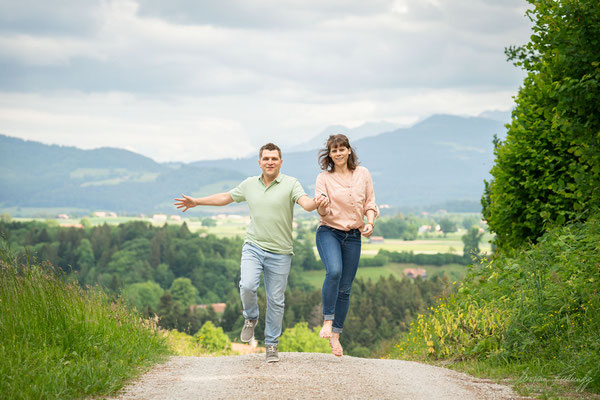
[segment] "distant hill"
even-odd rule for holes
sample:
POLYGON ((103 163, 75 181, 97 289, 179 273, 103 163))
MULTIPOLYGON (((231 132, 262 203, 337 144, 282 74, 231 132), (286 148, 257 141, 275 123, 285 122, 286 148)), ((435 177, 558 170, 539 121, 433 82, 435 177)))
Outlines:
POLYGON ((286 149, 286 152, 297 152, 318 149, 322 147, 330 135, 335 134, 343 134, 347 136, 351 142, 367 137, 373 136, 398 129, 398 125, 384 121, 379 122, 368 122, 355 128, 350 128, 340 125, 333 125, 326 128, 319 134, 304 143, 286 149))
MULTIPOLYGON (((489 171, 493 164, 493 145, 492 140, 495 133, 502 138, 505 130, 502 122, 486 118, 443 115, 435 115, 409 128, 404 128, 351 142, 355 148, 362 164, 370 170, 374 180, 376 196, 379 203, 385 203, 395 206, 424 206, 460 200, 470 201, 475 207, 474 211, 479 211, 478 203, 483 191, 483 180, 489 177, 489 171)), ((317 150, 284 153, 282 172, 297 177, 308 191, 313 192, 316 175, 320 172, 317 163, 317 150)), ((230 159, 194 162, 190 164, 199 167, 212 167, 240 171, 245 174, 257 174, 258 169, 257 156, 240 159, 230 159)))
MULTIPOLYGON (((61 207, 134 213, 175 212, 172 199, 183 192, 198 196, 228 190, 246 177, 260 174, 256 156, 239 159, 226 159, 189 163, 158 163, 148 158, 126 150, 111 148, 84 150, 66 146, 47 145, 0 135, 0 208, 19 207, 61 207)), ((503 135, 505 129, 502 122, 480 117, 468 118, 444 115, 435 115, 409 128, 404 128, 352 141, 361 162, 372 172, 378 204, 388 204, 396 209, 411 209, 437 204, 455 204, 462 210, 479 211, 478 203, 483 191, 483 180, 488 177, 493 161, 493 134, 503 135)), ((284 152, 282 173, 297 177, 309 194, 313 194, 315 178, 320 171, 317 162, 317 149, 323 144, 318 142, 313 150, 294 152, 284 152)))
POLYGON ((245 176, 238 172, 207 167, 197 167, 183 164, 175 166, 157 163, 151 159, 126 150, 111 148, 103 148, 92 150, 82 150, 74 147, 50 145, 0 135, 0 207, 61 207, 134 213, 147 213, 174 210, 172 198, 182 192, 191 193, 198 192, 203 186, 212 185, 218 190, 227 189, 245 176))

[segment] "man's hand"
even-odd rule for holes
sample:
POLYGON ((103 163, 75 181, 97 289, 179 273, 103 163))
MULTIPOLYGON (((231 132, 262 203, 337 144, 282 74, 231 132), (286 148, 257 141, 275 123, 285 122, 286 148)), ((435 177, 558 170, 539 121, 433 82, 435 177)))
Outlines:
POLYGON ((368 238, 372 235, 374 227, 374 225, 370 223, 367 223, 364 227, 362 232, 361 233, 364 237, 368 238))
POLYGON ((184 212, 190 208, 192 208, 196 206, 197 205, 193 198, 182 194, 182 198, 175 198, 176 202, 173 204, 179 209, 184 208, 182 211, 184 212))

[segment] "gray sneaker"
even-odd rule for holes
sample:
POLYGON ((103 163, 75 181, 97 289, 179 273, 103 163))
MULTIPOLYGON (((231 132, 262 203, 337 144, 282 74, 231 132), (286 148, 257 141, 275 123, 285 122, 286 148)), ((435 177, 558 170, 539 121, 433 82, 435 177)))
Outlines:
POLYGON ((246 343, 251 341, 254 336, 254 328, 256 327, 258 320, 245 320, 245 322, 241 332, 240 337, 241 341, 246 343))
POLYGON ((277 345, 267 345, 266 348, 266 362, 268 363, 277 362, 280 360, 278 354, 277 345))

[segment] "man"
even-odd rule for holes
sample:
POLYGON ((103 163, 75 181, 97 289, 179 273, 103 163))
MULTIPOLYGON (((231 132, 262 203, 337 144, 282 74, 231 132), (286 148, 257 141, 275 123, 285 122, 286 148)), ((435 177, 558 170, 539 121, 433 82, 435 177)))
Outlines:
POLYGON ((316 209, 316 203, 306 195, 298 180, 280 173, 282 163, 281 150, 271 142, 260 148, 258 162, 263 175, 248 178, 231 191, 200 198, 194 198, 184 195, 180 198, 175 199, 177 208, 184 208, 183 212, 198 205, 206 205, 223 206, 235 202, 248 201, 251 219, 242 250, 241 265, 240 293, 245 321, 241 334, 241 342, 250 342, 254 336, 254 329, 258 322, 259 312, 257 301, 257 291, 263 270, 267 301, 265 332, 266 362, 279 362, 277 347, 278 338, 281 334, 284 309, 284 297, 293 251, 292 229, 293 209, 296 203, 309 212, 316 209))

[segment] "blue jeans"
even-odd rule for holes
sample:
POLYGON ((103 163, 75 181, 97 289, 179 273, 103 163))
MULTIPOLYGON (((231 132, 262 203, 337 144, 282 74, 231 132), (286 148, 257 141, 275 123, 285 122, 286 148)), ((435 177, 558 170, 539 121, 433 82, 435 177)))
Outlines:
POLYGON ((277 254, 266 251, 251 243, 246 242, 242 248, 241 267, 241 277, 239 285, 244 318, 250 320, 257 320, 259 316, 259 310, 257 300, 257 290, 259 286, 261 275, 264 270, 264 275, 267 303, 265 326, 265 345, 277 345, 279 336, 281 335, 285 301, 285 293, 292 255, 277 254))
POLYGON ((361 247, 361 234, 359 230, 342 231, 322 224, 316 231, 316 243, 319 254, 326 269, 326 276, 323 284, 322 291, 323 314, 325 320, 333 320, 333 332, 341 333, 349 308, 349 300, 352 284, 356 274, 360 257, 361 247))

